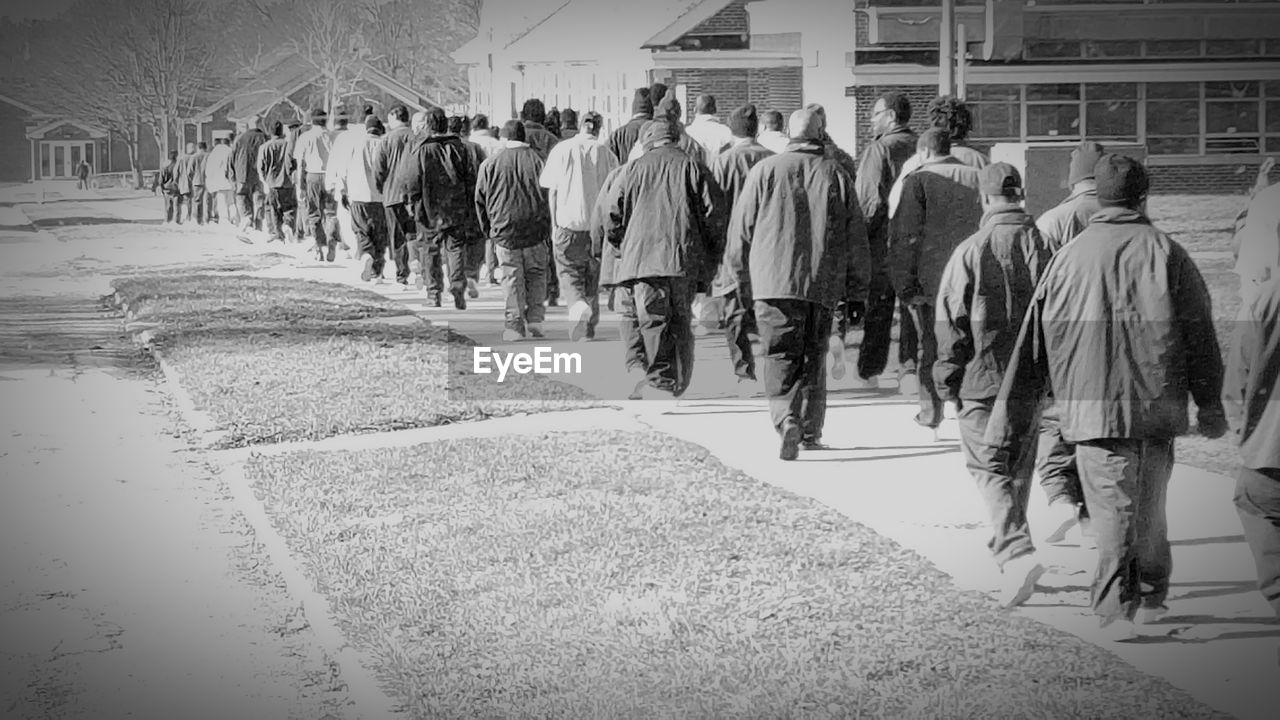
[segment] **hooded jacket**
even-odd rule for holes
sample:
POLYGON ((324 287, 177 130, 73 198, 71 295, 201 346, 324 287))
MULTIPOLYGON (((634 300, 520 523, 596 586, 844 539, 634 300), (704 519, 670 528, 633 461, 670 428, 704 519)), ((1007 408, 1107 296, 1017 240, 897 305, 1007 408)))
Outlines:
POLYGON ((550 221, 547 197, 539 182, 545 162, 539 152, 527 144, 508 141, 504 151, 481 164, 474 196, 475 208, 481 232, 501 247, 511 250, 530 248, 545 241, 550 221))
POLYGON ((794 141, 783 154, 765 158, 750 171, 733 210, 727 237, 726 260, 736 278, 744 300, 802 300, 833 308, 842 300, 865 301, 871 270, 866 231, 852 177, 837 159, 827 157, 822 143, 815 141, 794 141))
POLYGON ((1229 351, 1223 398, 1232 426, 1237 429, 1242 463, 1246 467, 1256 469, 1280 469, 1280 281, 1274 280, 1261 285, 1254 294, 1246 299, 1237 318, 1229 351))
POLYGON ((447 232, 459 234, 468 239, 481 237, 474 204, 478 169, 474 164, 474 157, 456 135, 438 135, 417 139, 406 154, 397 172, 395 181, 419 224, 429 235, 447 232))
POLYGON ((1188 393, 1203 415, 1222 417, 1223 362, 1213 324, 1210 297, 1202 276, 1188 253, 1136 210, 1105 206, 1082 233, 1055 254, 1034 293, 988 425, 985 441, 1011 456, 1033 426, 1046 392, 1050 392, 1060 413, 1062 439, 1074 443, 1103 438, 1168 440, 1188 431, 1188 393))
POLYGON ((933 367, 934 380, 944 399, 993 401, 997 396, 1023 320, 1040 277, 1053 254, 1036 228, 1032 217, 1015 203, 991 207, 984 216, 981 229, 958 247, 945 266, 936 303, 937 358, 933 367))
POLYGON ((898 213, 891 221, 888 260, 890 276, 900 298, 907 302, 933 302, 937 296, 943 269, 957 246, 980 228, 983 213, 978 190, 978 170, 962 163, 949 155, 925 163, 907 178, 903 187, 903 201, 898 213))

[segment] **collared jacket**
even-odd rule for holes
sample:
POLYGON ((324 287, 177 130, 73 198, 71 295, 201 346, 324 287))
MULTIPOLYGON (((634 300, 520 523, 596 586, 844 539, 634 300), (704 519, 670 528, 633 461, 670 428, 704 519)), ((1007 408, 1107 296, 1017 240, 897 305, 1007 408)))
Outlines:
POLYGON ((288 138, 273 138, 259 148, 256 166, 259 175, 265 188, 270 189, 293 188, 292 176, 295 164, 289 152, 289 143, 288 138))
POLYGON ((1107 207, 1095 215, 1086 229, 1053 256, 1032 299, 987 428, 986 442, 1008 454, 1034 427, 1034 417, 1048 391, 1060 412, 1062 438, 1073 444, 1099 438, 1168 440, 1188 431, 1188 393, 1203 415, 1222 417, 1223 360, 1213 325, 1210 296, 1201 274, 1188 253, 1135 209, 1107 207))
POLYGON ((250 193, 261 185, 261 180, 257 170, 257 160, 260 149, 269 139, 265 132, 257 128, 253 128, 235 138, 231 147, 231 161, 230 166, 235 189, 240 194, 250 193))
POLYGON ((388 206, 403 205, 406 201, 406 194, 404 188, 396 182, 397 171, 408 149, 413 145, 415 138, 413 131, 409 126, 400 126, 389 131, 383 137, 377 153, 375 175, 378 190, 383 194, 384 204, 388 206))
POLYGON ((620 163, 624 163, 628 161, 631 150, 640 139, 642 130, 645 125, 653 120, 652 113, 634 115, 628 122, 614 131, 610 136, 608 143, 609 150, 613 153, 620 163))
POLYGON ((193 186, 197 184, 194 180, 196 172, 196 163, 197 153, 181 155, 177 160, 174 169, 174 174, 178 189, 178 194, 183 195, 188 195, 193 193, 193 186))
POLYGON ((734 208, 727 238, 726 259, 738 280, 739 290, 745 300, 787 299, 809 301, 833 309, 841 301, 865 301, 871 268, 865 227, 853 180, 837 159, 827 157, 820 142, 793 142, 785 153, 766 158, 751 170, 734 208))
POLYGON ((1050 248, 1055 252, 1085 229, 1088 225, 1090 218, 1102 209, 1096 197, 1096 183, 1091 180, 1081 182, 1063 202, 1041 215, 1037 222, 1037 226, 1050 248))
POLYGON ((859 201, 866 223, 869 242, 873 260, 882 270, 887 254, 889 230, 888 211, 888 198, 894 183, 908 159, 916 153, 917 135, 907 127, 897 127, 876 138, 863 152, 855 179, 859 201))
POLYGON ((997 396, 1022 323, 1040 277, 1053 254, 1037 229, 1033 218, 1015 203, 991 207, 983 217, 981 229, 958 247, 945 266, 936 303, 937 358, 933 367, 935 384, 946 399, 993 401, 997 396))
POLYGON ((192 176, 191 180, 192 186, 204 187, 206 180, 206 169, 209 155, 208 151, 198 150, 191 158, 190 172, 192 176))
POLYGON ((532 147, 540 153, 544 159, 548 156, 552 148, 559 142, 558 138, 541 124, 530 121, 524 121, 525 143, 532 147))
POLYGON ((480 238, 481 234, 475 210, 475 192, 478 168, 474 163, 474 156, 456 135, 437 135, 417 139, 406 154, 397 172, 396 182, 403 190, 406 202, 421 228, 429 234, 456 233, 467 239, 480 238))
POLYGON ((787 146, 790 144, 790 139, 785 132, 774 130, 763 130, 758 135, 757 140, 760 144, 776 154, 780 154, 786 151, 787 146))
POLYGON ((174 196, 179 194, 178 185, 175 174, 177 166, 177 159, 167 163, 153 181, 152 189, 154 193, 157 189, 167 195, 174 196))
POLYGON ((231 190, 233 186, 230 167, 231 155, 231 150, 230 146, 219 143, 209 152, 205 167, 205 186, 209 192, 218 192, 231 190))
POLYGON ((614 281, 620 284, 633 280, 668 277, 687 278, 694 282, 709 282, 714 268, 710 263, 714 250, 719 197, 708 169, 674 144, 655 147, 628 164, 628 171, 620 177, 609 198, 608 241, 619 250, 620 256, 614 268, 614 281))
POLYGON ((475 208, 481 231, 501 247, 512 250, 529 248, 545 241, 550 218, 546 194, 539 181, 544 165, 543 157, 537 150, 524 143, 509 143, 503 152, 481 164, 474 195, 475 208))
POLYGON ((294 158, 300 171, 305 175, 318 174, 324 174, 326 169, 332 147, 340 131, 331 131, 321 126, 314 125, 297 137, 294 149, 294 158))
POLYGON ((714 115, 704 114, 698 114, 686 128, 686 132, 692 139, 700 144, 704 150, 706 162, 709 166, 713 166, 718 156, 732 145, 734 138, 731 130, 714 115))
MULTIPOLYGON (((900 204, 903 186, 907 177, 922 166, 923 162, 921 154, 917 151, 903 166, 897 178, 894 182, 889 197, 888 216, 891 222, 897 213, 897 209, 900 204)), ((952 144, 950 155, 963 164, 980 170, 991 164, 986 155, 975 149, 964 145, 952 144)))
POLYGON ((618 284, 613 279, 615 266, 620 256, 617 247, 607 241, 609 217, 609 203, 611 195, 627 165, 619 165, 607 175, 593 208, 590 231, 592 242, 592 255, 600 262, 599 283, 603 288, 618 284))
POLYGON ((1240 443, 1240 453, 1243 466, 1255 469, 1280 469, 1280 281, 1272 280, 1260 285, 1256 292, 1245 300, 1236 321, 1229 350, 1223 397, 1225 406, 1240 443))
POLYGON ((490 158, 502 151, 505 147, 502 141, 493 135, 487 130, 476 130, 469 133, 466 138, 467 142, 474 143, 480 147, 486 159, 490 158))
POLYGON ((609 150, 594 137, 587 134, 580 134, 556 144, 547 159, 540 178, 541 185, 549 190, 553 222, 556 227, 579 232, 589 230, 590 215, 606 177, 619 163, 609 150))
MULTIPOLYGON (((721 216, 729 219, 745 184, 750 170, 763 160, 776 155, 753 139, 736 144, 718 156, 712 168, 712 177, 721 193, 724 211, 721 216)), ((712 288, 714 296, 723 296, 736 290, 738 286, 738 277, 728 262, 725 251, 726 245, 725 237, 722 233, 717 238, 715 262, 720 266, 712 288)), ((727 234, 727 222, 724 229, 727 234)))
POLYGON ((1280 183, 1261 190, 1252 198, 1238 224, 1239 229, 1232 240, 1237 257, 1235 270, 1241 279, 1242 296, 1247 296, 1269 279, 1280 276, 1280 183))
MULTIPOLYGON (((699 143, 689 136, 682 125, 676 123, 679 132, 679 136, 675 144, 691 158, 709 170, 705 150, 699 143)), ((643 146, 642 141, 650 126, 651 121, 643 125, 638 139, 632 148, 625 162, 633 161, 645 154, 646 150, 643 146)))
POLYGON ((983 213, 978 188, 978 170, 949 156, 926 162, 907 178, 903 187, 903 199, 897 215, 891 220, 888 259, 890 277, 900 297, 906 302, 932 302, 937 296, 943 269, 956 247, 980 227, 983 213))

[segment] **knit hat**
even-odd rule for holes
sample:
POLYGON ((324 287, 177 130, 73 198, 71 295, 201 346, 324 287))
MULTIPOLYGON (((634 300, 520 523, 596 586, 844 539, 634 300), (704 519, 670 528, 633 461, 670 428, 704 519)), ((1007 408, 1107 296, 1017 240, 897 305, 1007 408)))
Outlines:
POLYGON ((788 122, 789 135, 791 139, 804 140, 820 140, 825 128, 825 115, 811 108, 805 108, 792 113, 788 122))
POLYGON ((1094 169, 1094 174, 1097 184, 1097 198, 1100 204, 1106 206, 1129 206, 1137 203, 1147 196, 1149 188, 1149 179, 1145 167, 1139 162, 1131 158, 1114 154, 1107 154, 1100 159, 1094 169))
POLYGON ((1012 165, 1002 162, 996 162, 983 168, 979 175, 979 190, 984 195, 995 196, 1022 197, 1022 182, 1018 170, 1012 165))
POLYGON ((654 106, 649 96, 649 92, 647 88, 640 88, 635 91, 632 107, 632 115, 652 115, 654 111, 654 106))
POLYGON ((322 108, 316 108, 311 111, 310 117, 313 122, 323 121, 327 119, 328 115, 326 111, 322 108))
POLYGON ((659 105, 668 92, 668 86, 660 82, 651 85, 648 90, 649 92, 649 98, 652 103, 654 103, 655 107, 659 105))
POLYGON ((669 94, 662 99, 657 108, 655 118, 664 117, 675 122, 679 122, 682 115, 682 109, 678 100, 673 95, 669 94))
POLYGON ((756 106, 752 103, 735 109, 730 115, 728 124, 733 136, 743 138, 756 136, 759 128, 759 123, 756 106))
POLYGON ((1071 153, 1068 187, 1074 186, 1081 181, 1095 177, 1094 170, 1099 160, 1104 154, 1104 147, 1096 142, 1084 141, 1076 148, 1071 153))

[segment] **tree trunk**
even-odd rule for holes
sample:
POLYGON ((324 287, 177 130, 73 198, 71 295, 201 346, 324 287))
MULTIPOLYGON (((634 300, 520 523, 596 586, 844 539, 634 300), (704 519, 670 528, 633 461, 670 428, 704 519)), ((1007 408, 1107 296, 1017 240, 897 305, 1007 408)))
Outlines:
POLYGON ((143 176, 138 161, 139 151, 136 133, 131 137, 127 135, 125 139, 130 163, 130 168, 134 176, 134 187, 139 190, 143 190, 143 176))

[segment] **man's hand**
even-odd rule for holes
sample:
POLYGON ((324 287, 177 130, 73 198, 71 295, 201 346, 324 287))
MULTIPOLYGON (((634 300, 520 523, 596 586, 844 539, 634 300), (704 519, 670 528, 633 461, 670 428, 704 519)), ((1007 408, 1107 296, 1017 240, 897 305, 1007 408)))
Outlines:
POLYGON ((1225 413, 1221 407, 1199 409, 1197 415, 1197 433, 1209 439, 1218 439, 1225 435, 1229 428, 1225 413))

